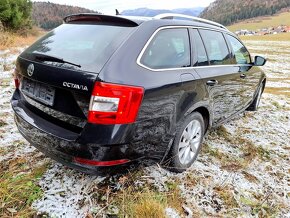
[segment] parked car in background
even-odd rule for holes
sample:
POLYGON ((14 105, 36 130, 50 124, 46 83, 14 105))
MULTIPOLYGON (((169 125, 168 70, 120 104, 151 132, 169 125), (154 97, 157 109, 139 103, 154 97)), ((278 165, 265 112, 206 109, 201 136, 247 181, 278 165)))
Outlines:
POLYGON ((158 162, 176 172, 181 172, 192 165, 200 151, 204 135, 210 128, 220 125, 244 110, 257 110, 266 81, 265 75, 259 67, 265 64, 266 60, 258 56, 252 59, 247 49, 239 39, 225 27, 217 23, 198 18, 175 14, 163 14, 153 18, 111 16, 96 14, 77 14, 66 17, 63 24, 47 34, 24 51, 17 59, 15 74, 16 89, 11 100, 12 107, 15 113, 15 121, 20 132, 30 143, 48 156, 62 163, 88 173, 97 173, 103 169, 107 170, 114 166, 124 166, 134 162, 150 159, 158 162))

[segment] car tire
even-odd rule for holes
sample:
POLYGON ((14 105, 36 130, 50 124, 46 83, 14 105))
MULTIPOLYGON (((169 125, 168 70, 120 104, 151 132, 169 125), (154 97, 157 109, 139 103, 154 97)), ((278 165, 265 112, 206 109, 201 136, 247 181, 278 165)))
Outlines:
POLYGON ((259 106, 260 101, 263 91, 263 86, 264 88, 263 84, 261 84, 258 90, 255 98, 252 103, 248 108, 247 110, 250 111, 257 111, 259 106))
POLYGON ((201 114, 197 112, 194 112, 183 119, 182 119, 180 123, 177 128, 176 134, 170 151, 168 156, 168 160, 170 164, 169 170, 176 172, 182 172, 191 166, 196 159, 200 151, 204 135, 205 129, 204 120, 201 114))

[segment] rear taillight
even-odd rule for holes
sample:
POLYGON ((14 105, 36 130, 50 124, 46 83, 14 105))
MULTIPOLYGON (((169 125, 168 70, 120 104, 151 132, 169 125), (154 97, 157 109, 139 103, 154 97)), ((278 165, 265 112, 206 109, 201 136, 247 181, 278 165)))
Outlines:
POLYGON ((20 82, 18 76, 18 72, 16 68, 15 69, 13 74, 15 87, 18 89, 20 85, 20 82))
POLYGON ((122 85, 100 82, 96 82, 92 93, 89 110, 88 117, 88 122, 92 123, 101 124, 124 124, 131 123, 135 122, 144 93, 144 88, 140 87, 122 85))
POLYGON ((20 85, 19 79, 15 78, 14 81, 15 87, 18 89, 20 85))

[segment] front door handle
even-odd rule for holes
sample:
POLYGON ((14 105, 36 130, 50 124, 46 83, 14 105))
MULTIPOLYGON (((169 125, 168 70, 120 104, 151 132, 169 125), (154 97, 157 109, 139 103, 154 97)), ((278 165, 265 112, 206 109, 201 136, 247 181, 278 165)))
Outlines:
POLYGON ((218 82, 217 80, 210 80, 205 83, 209 86, 213 86, 219 83, 218 82))
POLYGON ((240 74, 240 78, 244 79, 245 78, 248 76, 245 74, 240 74))

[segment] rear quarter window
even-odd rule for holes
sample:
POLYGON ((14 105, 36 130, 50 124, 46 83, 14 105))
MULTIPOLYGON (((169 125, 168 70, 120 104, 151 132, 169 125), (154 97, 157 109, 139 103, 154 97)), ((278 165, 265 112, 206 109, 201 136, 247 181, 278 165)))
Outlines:
POLYGON ((159 31, 150 42, 142 56, 140 61, 143 65, 152 69, 159 69, 188 67, 191 64, 190 59, 190 48, 188 30, 185 28, 179 28, 177 29, 164 29, 159 31))

